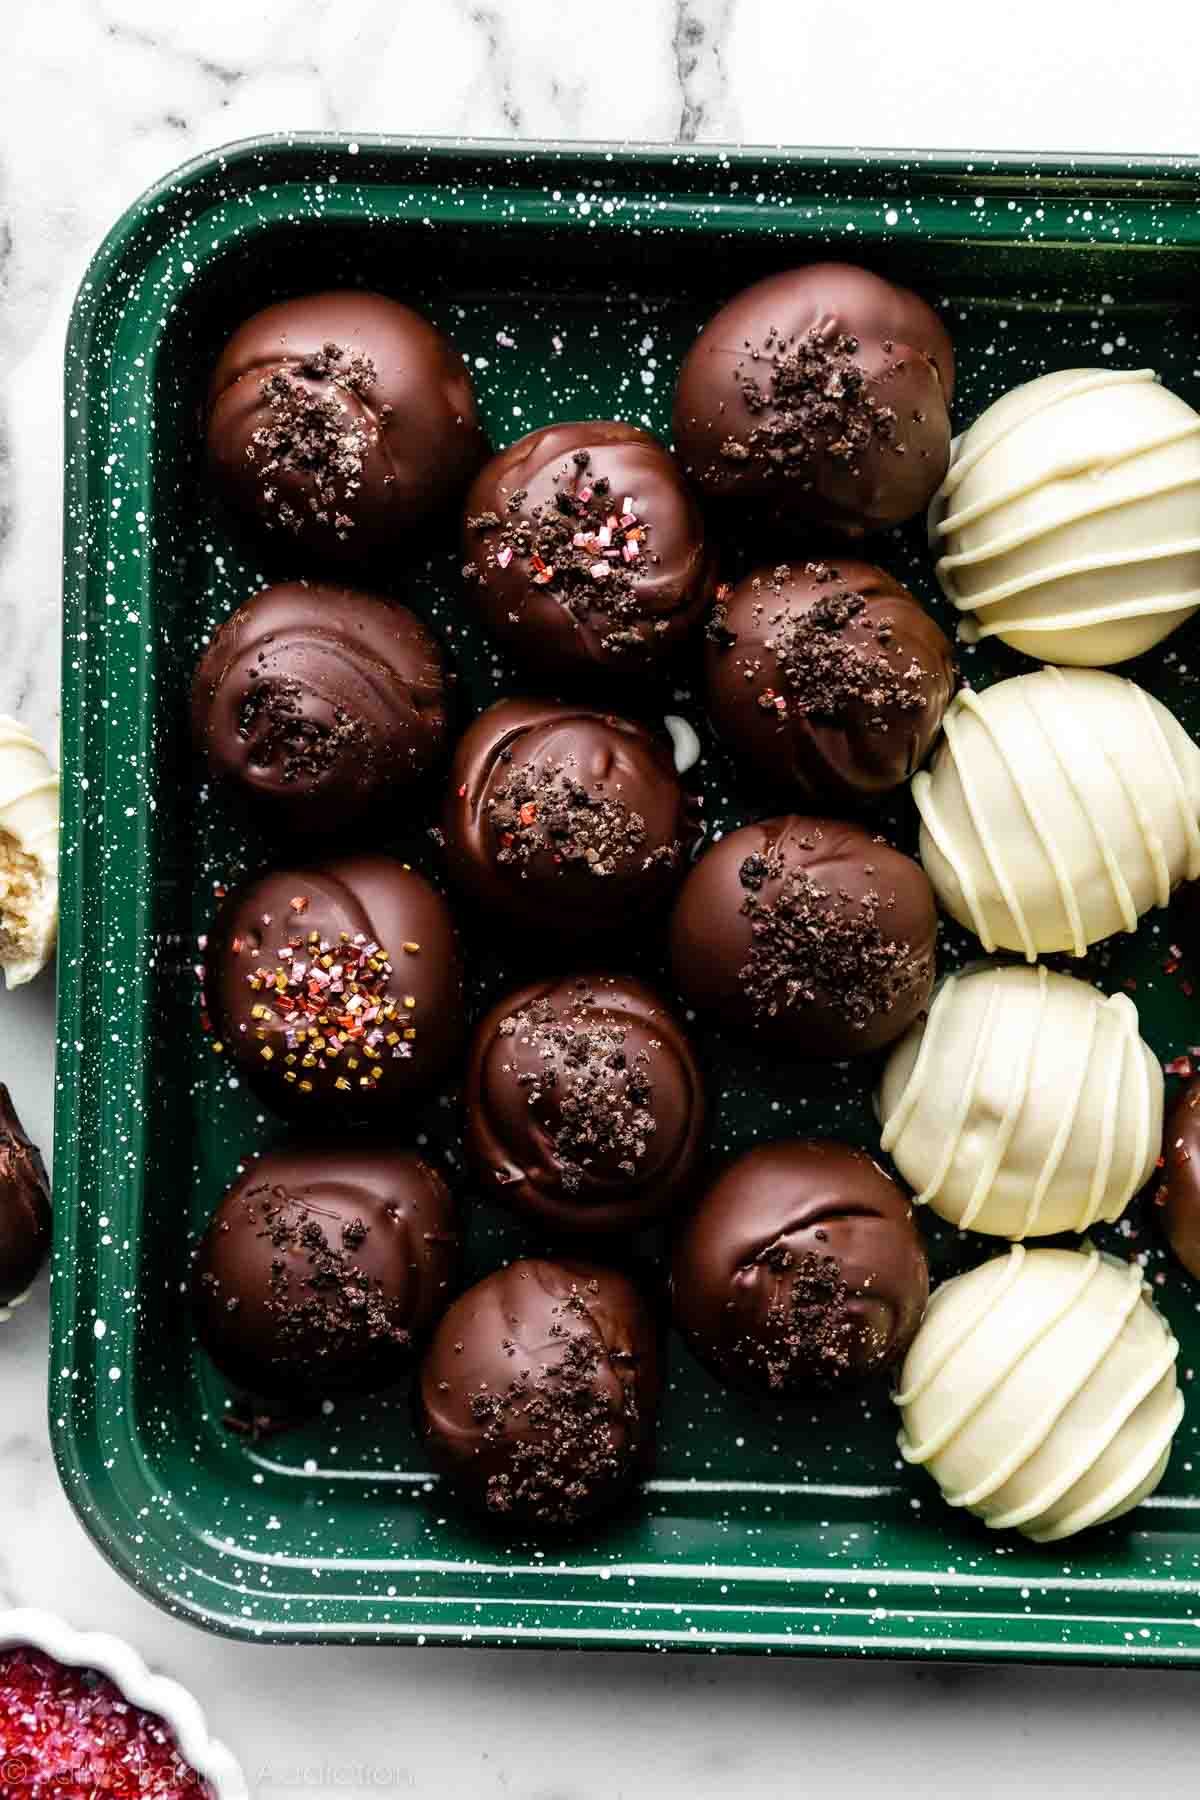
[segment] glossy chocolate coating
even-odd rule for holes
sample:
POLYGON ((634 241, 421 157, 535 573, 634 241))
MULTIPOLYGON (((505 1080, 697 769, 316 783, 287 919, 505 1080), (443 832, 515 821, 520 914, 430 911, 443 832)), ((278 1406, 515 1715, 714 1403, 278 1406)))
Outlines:
POLYGON ((924 510, 946 472, 950 454, 949 408, 955 368, 950 338, 937 315, 921 298, 860 267, 821 262, 770 276, 733 297, 704 328, 682 363, 674 403, 674 444, 685 473, 706 495, 764 506, 782 525, 819 526, 855 537, 902 522, 924 510))
POLYGON ((690 1003, 712 1015, 715 1024, 797 1057, 814 1060, 839 1059, 878 1050, 898 1037, 927 1005, 933 987, 936 911, 931 886, 919 865, 854 823, 789 815, 745 826, 713 844, 690 872, 680 893, 670 924, 670 955, 676 981, 690 1003))
POLYGON ((389 857, 364 854, 270 872, 235 891, 225 903, 209 937, 206 956, 206 998, 214 1029, 224 1049, 274 1110, 319 1124, 347 1118, 394 1126, 394 1103, 434 1086, 446 1073, 463 1036, 462 970, 453 919, 444 900, 422 875, 389 857), (342 969, 341 992, 323 981, 325 956, 342 969), (369 956, 369 946, 377 945, 383 955, 369 956), (351 956, 363 966, 349 973, 351 956))
POLYGON ((515 1526, 560 1529, 612 1508, 625 1496, 651 1457, 661 1378, 656 1326, 644 1299, 626 1276, 587 1262, 527 1259, 497 1270, 460 1296, 441 1321, 426 1352, 420 1375, 418 1421, 428 1452, 469 1506, 515 1526))
POLYGON ((555 424, 530 433, 493 457, 477 475, 465 502, 463 541, 467 595, 489 630, 531 670, 549 679, 601 672, 619 680, 655 668, 673 653, 700 615, 709 590, 711 561, 700 512, 671 454, 647 432, 620 422, 555 424))
POLYGON ((215 774, 234 781, 267 817, 296 832, 327 834, 354 822, 427 774, 443 748, 448 730, 445 667, 437 640, 408 608, 350 588, 306 582, 274 585, 253 596, 221 625, 197 668, 192 689, 192 736, 215 774))
POLYGON ((443 824, 450 872, 454 881, 480 905, 518 925, 566 939, 612 929, 664 905, 677 885, 699 832, 698 804, 677 777, 669 740, 632 721, 594 709, 516 697, 498 702, 478 717, 460 740, 453 760, 443 824))
POLYGON ((1155 1193, 1155 1203, 1164 1233, 1174 1254, 1189 1274, 1200 1280, 1200 1077, 1195 1077, 1180 1091, 1164 1122, 1161 1178, 1155 1193))
POLYGON ((456 1207, 444 1180, 433 1165, 415 1153, 384 1147, 294 1147, 269 1151, 236 1180, 216 1210, 198 1252, 192 1281, 197 1333, 212 1360, 235 1385, 286 1403, 327 1389, 380 1387, 396 1380, 412 1359, 415 1344, 445 1309, 457 1275, 461 1242, 456 1207))
POLYGON ((710 617, 705 654, 708 709, 718 733, 769 787, 838 809, 874 800, 909 779, 929 752, 954 689, 956 672, 951 644, 933 619, 896 580, 872 564, 839 557, 836 563, 800 563, 761 568, 721 596, 710 617))
POLYGON ((700 1154, 705 1111, 703 1085, 692 1048, 680 1024, 654 993, 632 977, 592 974, 534 982, 503 997, 480 1022, 469 1050, 465 1093, 466 1146, 487 1196, 553 1231, 575 1233, 627 1232, 666 1215, 692 1180, 700 1154))
POLYGON ((6 1086, 0 1082, 0 1307, 23 1295, 35 1279, 48 1255, 51 1238, 51 1211, 49 1182, 42 1157, 23 1129, 6 1086))
POLYGON ((337 563, 360 563, 377 550, 389 548, 434 510, 455 500, 488 451, 469 375, 458 351, 421 314, 380 294, 347 290, 323 292, 280 302, 254 315, 235 331, 217 361, 208 394, 207 449, 210 477, 226 502, 285 541, 337 563))
POLYGON ((909 1198, 865 1152, 830 1140, 789 1140, 761 1146, 732 1162, 709 1188, 678 1238, 671 1269, 674 1320, 697 1356, 721 1381, 742 1390, 783 1396, 852 1385, 887 1369, 905 1353, 921 1322, 929 1292, 928 1264, 909 1198))

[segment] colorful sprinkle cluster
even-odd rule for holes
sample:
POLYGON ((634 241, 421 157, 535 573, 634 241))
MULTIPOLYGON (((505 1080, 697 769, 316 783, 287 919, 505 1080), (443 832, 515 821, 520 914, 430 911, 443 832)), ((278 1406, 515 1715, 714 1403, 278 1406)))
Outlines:
MULTIPOLYGON (((415 996, 390 992, 393 965, 386 950, 363 934, 340 933, 335 942, 314 931, 291 938, 276 951, 276 967, 255 969, 246 978, 252 990, 263 997, 251 1010, 257 1035, 264 1040, 260 1056, 269 1063, 278 1053, 268 1039, 282 1028, 284 1081, 296 1084, 300 1092, 312 1092, 314 1072, 333 1072, 335 1091, 370 1090, 380 1081, 387 1058, 410 1058, 417 1033, 414 1022, 415 996)), ((404 945, 405 953, 418 954, 419 945, 404 945)))

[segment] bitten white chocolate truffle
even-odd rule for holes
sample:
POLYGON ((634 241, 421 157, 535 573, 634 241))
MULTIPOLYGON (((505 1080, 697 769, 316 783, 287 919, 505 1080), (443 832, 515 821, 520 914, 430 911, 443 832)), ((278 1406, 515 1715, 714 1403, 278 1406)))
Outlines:
POLYGON ((1018 950, 1032 963, 1040 954, 1064 950, 1076 956, 1116 931, 1132 929, 1150 907, 1165 906, 1175 885, 1200 874, 1200 750, 1165 706, 1126 678, 1097 671, 1049 668, 994 684, 982 693, 962 689, 945 714, 942 740, 930 769, 915 776, 911 789, 921 817, 920 856, 942 907, 977 936, 986 950, 1018 950))
POLYGON ((17 721, 0 715, 0 962, 9 988, 28 982, 45 966, 55 947, 58 925, 59 778, 39 744, 17 721))
POLYGON ((1154 1170, 1161 1142, 1164 1080, 1159 1062, 1140 1036, 1137 1010, 1126 994, 1107 998, 1094 987, 1072 977, 1017 965, 979 966, 944 980, 925 1020, 913 1026, 893 1051, 884 1069, 878 1099, 883 1145, 919 1203, 960 1228, 1016 1239, 1088 1230, 1097 1220, 1115 1221, 1154 1170))
POLYGON ((1172 1440, 1184 1410, 1174 1371, 1179 1345, 1151 1303, 1139 1269, 1085 1247, 1083 1251, 1017 1247, 938 1288, 905 1362, 896 1399, 904 1420, 898 1442, 905 1461, 926 1466, 949 1505, 968 1508, 993 1529, 1016 1528, 1037 1542, 1055 1541, 1121 1516, 1154 1491, 1165 1472, 1172 1440))
POLYGON ((961 439, 930 516, 939 580, 948 599, 966 616, 960 634, 969 639, 994 636, 1040 660, 1093 667, 1123 662, 1161 641, 1200 606, 1200 416, 1185 400, 1158 384, 1152 370, 1069 369, 1042 376, 1009 392, 984 412, 961 439))

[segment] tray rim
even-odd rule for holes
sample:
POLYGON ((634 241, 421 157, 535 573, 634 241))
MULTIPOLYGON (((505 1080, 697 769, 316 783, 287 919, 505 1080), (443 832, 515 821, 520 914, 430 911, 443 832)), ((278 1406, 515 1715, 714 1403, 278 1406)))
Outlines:
MULTIPOLYGON (((188 159, 147 188, 117 217, 88 263, 73 303, 65 339, 63 662, 84 623, 89 576, 86 559, 70 556, 70 519, 88 513, 88 384, 72 385, 71 364, 86 365, 98 301, 127 247, 169 196, 176 204, 199 184, 266 155, 369 155, 425 161, 466 156, 491 164, 576 168, 598 162, 631 179, 642 169, 680 171, 720 171, 767 162, 840 177, 914 173, 980 184, 1018 182, 1065 197, 1095 190, 1146 198, 1158 186, 1185 195, 1200 189, 1200 155, 1006 152, 620 140, 523 139, 338 132, 275 132, 234 140, 188 159)), ((488 1603, 454 1602, 471 1622, 413 1616, 364 1624, 265 1624, 214 1610, 157 1584, 123 1543, 123 1530, 150 1532, 151 1520, 135 1518, 113 1480, 95 1480, 80 1452, 83 1389, 93 1404, 92 1437, 96 1431, 95 1404, 109 1384, 68 1381, 62 1394, 52 1365, 49 1398, 50 1435, 58 1475, 73 1509, 103 1556, 128 1583, 173 1616, 240 1641, 630 1649, 755 1652, 994 1662, 1027 1661, 1163 1667, 1200 1667, 1200 1630, 1195 1649, 1130 1642, 1047 1643, 990 1636, 1003 1621, 1030 1626, 1012 1613, 976 1613, 977 1636, 846 1637, 835 1629, 846 1607, 803 1607, 808 1627, 791 1633, 670 1628, 665 1621, 681 1610, 670 1602, 630 1604, 630 1622, 611 1627, 487 1622, 488 1603), (654 1614, 665 1620, 659 1631, 641 1622, 654 1614)), ((74 1259, 82 1162, 74 1102, 77 1080, 69 1048, 83 1037, 84 857, 63 856, 63 944, 59 954, 55 1126, 55 1226, 51 1348, 78 1329, 74 1259)), ((85 727, 81 682, 63 682, 61 764, 68 769, 68 742, 81 749, 85 727)), ((64 789, 63 844, 70 853, 82 850, 84 801, 73 781, 64 789)), ((1111 1597, 1164 1584, 1125 1579, 1077 1583, 1111 1597)), ((395 1596, 419 1614, 429 1596, 395 1596)), ((881 1569, 871 1579, 886 1590, 890 1572, 881 1569)), ((1179 1590, 1200 1597, 1200 1583, 1180 1583, 1179 1590)), ((85 759, 72 757, 69 767, 78 774, 85 759)))

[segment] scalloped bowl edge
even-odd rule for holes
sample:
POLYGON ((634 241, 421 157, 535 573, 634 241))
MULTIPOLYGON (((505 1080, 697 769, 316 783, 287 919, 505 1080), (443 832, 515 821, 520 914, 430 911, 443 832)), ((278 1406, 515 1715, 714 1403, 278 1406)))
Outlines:
POLYGON ((171 1731, 185 1760, 210 1784, 216 1800, 248 1800, 249 1792, 242 1770, 230 1750, 209 1735, 204 1713, 195 1698, 173 1679, 152 1674, 139 1654, 124 1641, 103 1632, 80 1632, 52 1614, 33 1608, 0 1610, 0 1651, 30 1646, 68 1666, 91 1668, 108 1677, 130 1703, 161 1718, 171 1731))

